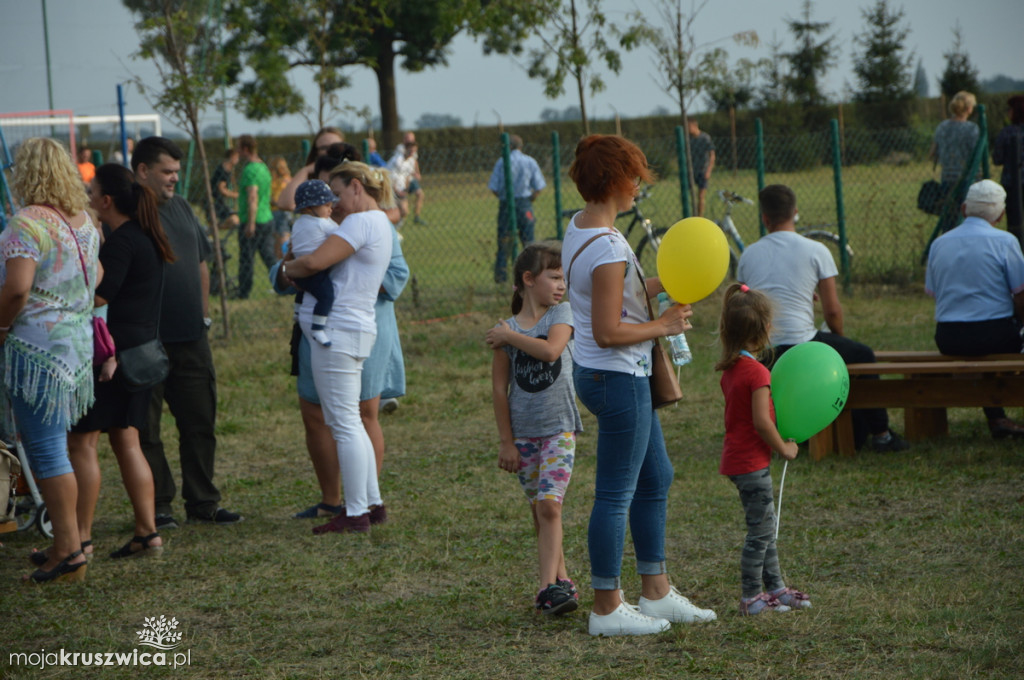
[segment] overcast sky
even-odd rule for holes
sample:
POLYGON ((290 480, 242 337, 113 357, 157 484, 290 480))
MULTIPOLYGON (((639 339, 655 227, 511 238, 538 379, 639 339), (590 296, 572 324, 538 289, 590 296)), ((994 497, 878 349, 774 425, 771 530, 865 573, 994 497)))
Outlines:
MULTIPOLYGON (((150 64, 130 57, 138 48, 132 18, 120 0, 47 0, 54 108, 74 110, 76 115, 116 114, 116 85, 136 74, 151 79, 156 72, 150 64)), ((451 46, 450 66, 417 74, 397 73, 398 105, 404 127, 412 127, 423 113, 452 114, 467 124, 495 125, 499 116, 507 124, 537 121, 543 108, 563 109, 577 104, 571 92, 553 101, 544 97, 541 82, 528 79, 522 66, 509 57, 484 57, 479 45, 467 38, 457 38, 451 46)), ((959 18, 968 54, 984 79, 1001 73, 1024 80, 1024 62, 1020 57, 1021 34, 1024 27, 1024 0, 906 0, 889 5, 903 8, 911 31, 908 43, 923 62, 934 95, 945 61, 941 53, 950 49, 953 26, 959 18)), ((48 108, 41 0, 0 0, 0 112, 30 111, 48 108)), ((722 42, 732 58, 769 56, 765 45, 775 37, 786 42, 790 36, 784 20, 800 16, 802 0, 711 0, 700 13, 695 25, 700 41, 711 42, 744 30, 757 30, 763 44, 757 51, 722 42)), ((621 75, 606 74, 607 90, 587 103, 593 117, 608 118, 617 110, 623 117, 644 115, 661 106, 673 111, 673 100, 653 83, 650 52, 643 49, 624 55, 621 75)), ((851 55, 854 35, 863 31, 861 9, 873 3, 821 0, 814 5, 813 19, 831 22, 839 50, 838 64, 829 74, 825 90, 836 99, 854 84, 851 55)), ((251 122, 232 109, 229 115, 230 133, 303 133, 309 129, 301 116, 251 122)), ((377 114, 377 82, 368 68, 352 68, 353 87, 340 93, 343 99, 357 107, 368 106, 377 114)), ((626 13, 637 7, 651 9, 651 0, 605 0, 604 5, 612 23, 624 23, 626 13)), ((154 109, 133 89, 128 91, 127 113, 149 113, 154 109)), ((221 115, 211 109, 205 124, 218 123, 221 115)), ((309 83, 308 74, 296 75, 296 83, 309 83)))

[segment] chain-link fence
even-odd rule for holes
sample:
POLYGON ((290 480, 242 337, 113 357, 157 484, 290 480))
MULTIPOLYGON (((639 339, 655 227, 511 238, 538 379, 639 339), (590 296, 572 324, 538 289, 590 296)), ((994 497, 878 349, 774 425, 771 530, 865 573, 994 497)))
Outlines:
MULTIPOLYGON (((799 228, 838 235, 842 224, 848 244, 849 270, 842 277, 851 284, 919 284, 923 279, 922 256, 937 219, 918 210, 915 198, 922 182, 939 176, 928 156, 934 126, 880 130, 854 129, 843 134, 834 123, 832 127, 784 137, 765 130, 760 143, 757 134, 714 139, 717 159, 707 195, 706 217, 719 221, 726 209, 717 192, 724 189, 752 199, 756 205, 735 204, 731 214, 742 240, 749 244, 761 236, 756 201, 759 183, 758 162, 764 162, 763 184, 783 183, 792 187, 798 196, 799 228), (837 172, 833 155, 838 147, 842 161, 837 172), (840 195, 844 211, 838 213, 840 195)), ((498 201, 486 186, 501 155, 501 148, 497 145, 419 149, 424 200, 419 223, 408 217, 401 226, 402 246, 413 275, 396 308, 402 319, 425 320, 488 308, 510 296, 510 285, 494 283, 498 201)), ((576 141, 526 144, 523 151, 538 160, 548 186, 534 203, 537 239, 559 237, 567 221, 561 212, 584 205, 567 175, 576 141)), ((669 227, 684 216, 677 136, 633 140, 645 151, 660 180, 639 203, 639 211, 657 227, 669 227)), ((272 293, 263 264, 255 258, 255 286, 249 300, 210 301, 217 324, 226 309, 234 338, 253 332, 286 331, 290 325, 291 301, 272 293)), ((222 232, 229 278, 237 278, 238 231, 222 232)), ((203 202, 200 176, 193 167, 188 199, 198 206, 203 202)), ((284 157, 294 171, 305 160, 299 148, 284 157)), ((646 233, 636 228, 629 238, 635 247, 646 233)), ((617 226, 625 232, 632 218, 622 216, 617 226)), ((838 243, 829 244, 840 263, 838 243)))

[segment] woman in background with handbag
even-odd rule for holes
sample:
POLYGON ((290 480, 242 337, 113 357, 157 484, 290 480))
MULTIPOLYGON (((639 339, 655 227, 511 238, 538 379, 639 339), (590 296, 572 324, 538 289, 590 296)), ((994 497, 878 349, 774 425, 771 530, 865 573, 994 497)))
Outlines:
POLYGON ((87 410, 93 400, 91 315, 93 307, 93 287, 102 274, 97 261, 99 234, 85 210, 87 199, 81 178, 67 150, 53 139, 31 138, 22 143, 16 155, 13 188, 24 206, 0 235, 0 344, 3 348, 4 392, 52 523, 54 542, 48 551, 39 553, 38 569, 25 579, 37 583, 84 580, 87 567, 76 520, 78 485, 67 452, 67 429, 87 410))
MULTIPOLYGON (((100 167, 89 186, 90 204, 100 218, 112 231, 100 249, 99 257, 105 276, 95 292, 97 306, 108 305, 107 323, 121 361, 121 353, 149 344, 157 340, 163 265, 175 259, 159 219, 156 197, 148 187, 136 181, 131 171, 111 162, 100 167)), ((121 365, 110 374, 109 363, 96 368, 95 404, 73 427, 69 439, 69 449, 81 491, 78 506, 79 530, 84 542, 91 540, 91 527, 100 484, 97 448, 100 431, 107 432, 134 510, 135 528, 133 539, 109 555, 114 558, 157 555, 162 551, 162 541, 156 530, 153 476, 139 444, 139 429, 145 425, 150 397, 150 389, 138 389, 127 381, 121 365)))
POLYGON ((570 261, 566 275, 575 326, 574 379, 579 400, 598 418, 596 491, 588 535, 594 604, 589 623, 591 635, 641 635, 666 631, 672 622, 714 621, 715 612, 694 606, 671 585, 666 572, 665 531, 668 492, 674 474, 651 396, 651 369, 655 339, 689 330, 690 305, 673 305, 660 318, 651 320, 648 300, 663 290, 658 278, 647 279, 624 236, 613 226, 617 214, 631 208, 640 183, 654 180, 642 150, 619 136, 592 135, 578 142, 570 174, 587 205, 571 219, 563 243, 563 261, 570 261), (642 586, 638 609, 626 603, 621 594, 620 573, 627 521, 630 527, 642 586))

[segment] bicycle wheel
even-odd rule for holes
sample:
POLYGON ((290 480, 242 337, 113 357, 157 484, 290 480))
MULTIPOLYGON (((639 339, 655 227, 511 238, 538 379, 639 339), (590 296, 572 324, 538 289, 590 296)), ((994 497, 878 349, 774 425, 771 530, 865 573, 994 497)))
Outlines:
MULTIPOLYGON (((833 257, 838 265, 840 261, 840 240, 838 235, 832 232, 822 229, 809 229, 799 232, 807 238, 820 242, 827 246, 832 253, 833 257)), ((851 261, 855 253, 848 241, 846 247, 846 254, 851 261)))
POLYGON ((657 276, 656 254, 661 241, 668 229, 665 227, 653 227, 651 235, 644 235, 636 247, 635 252, 646 277, 657 276), (655 240, 651 243, 651 236, 655 240))

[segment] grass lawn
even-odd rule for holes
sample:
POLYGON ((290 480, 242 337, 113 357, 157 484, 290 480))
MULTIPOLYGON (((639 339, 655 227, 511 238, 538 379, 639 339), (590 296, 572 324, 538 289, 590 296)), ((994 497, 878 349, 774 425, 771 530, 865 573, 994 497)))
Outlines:
MULTIPOLYGON (((110 449, 101 449, 104 484, 94 530, 97 552, 83 584, 25 588, 16 581, 29 570, 26 553, 45 544, 37 533, 4 535, 0 558, 0 678, 79 678, 101 674, 73 667, 34 669, 10 664, 9 653, 148 651, 135 642, 146 617, 176 617, 192 665, 177 669, 104 668, 103 677, 271 678, 792 678, 1018 678, 1024 657, 1024 537, 1024 445, 990 440, 979 410, 952 410, 950 438, 916 445, 906 454, 810 460, 805 452, 789 467, 778 543, 786 581, 813 596, 813 610, 752 619, 738 617, 739 552, 745 531, 734 487, 716 473, 722 433, 722 398, 713 369, 718 299, 699 303, 690 343, 697 359, 683 372, 684 401, 660 412, 676 474, 669 505, 668 555, 671 578, 684 594, 719 613, 719 621, 643 638, 590 639, 585 630, 590 598, 585 528, 593 495, 595 423, 588 413, 565 509, 565 550, 570 572, 581 586, 582 609, 557 620, 534 614, 535 546, 527 506, 514 477, 498 470, 484 330, 507 310, 490 296, 483 311, 431 323, 400 316, 409 374, 409 393, 396 413, 383 419, 388 448, 382 483, 391 521, 365 536, 312 536, 311 522, 289 519, 318 498, 286 362, 286 330, 250 330, 215 350, 220 403, 217 478, 226 506, 247 517, 237 527, 187 526, 165 533, 168 546, 161 560, 114 562, 104 556, 131 536, 131 513, 110 449)), ((869 295, 845 299, 848 332, 878 349, 930 349, 931 302, 921 294, 869 295)), ((628 544, 623 568, 626 596, 635 603, 639 585, 628 544)), ((165 437, 175 451, 173 427, 166 416, 165 437)))

